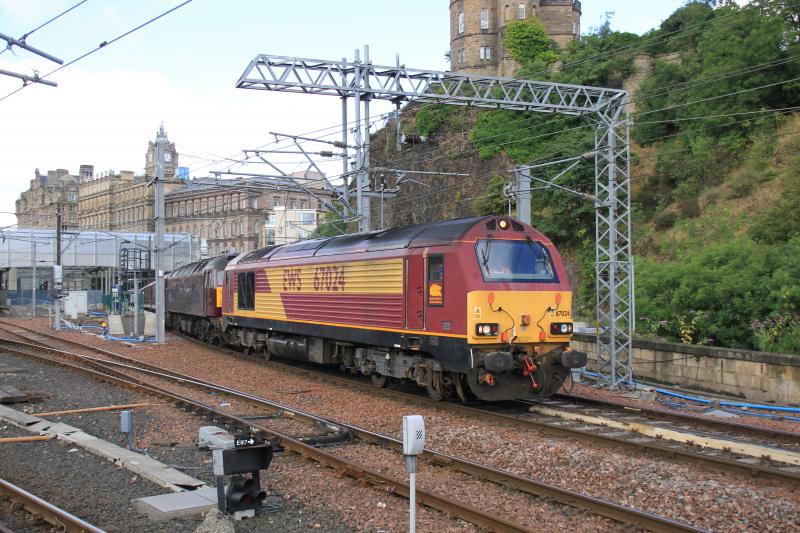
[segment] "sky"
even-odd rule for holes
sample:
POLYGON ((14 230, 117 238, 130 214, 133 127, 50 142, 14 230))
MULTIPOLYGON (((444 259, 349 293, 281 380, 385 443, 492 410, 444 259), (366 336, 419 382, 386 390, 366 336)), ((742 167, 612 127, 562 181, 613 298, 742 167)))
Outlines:
MULTIPOLYGON (((338 98, 235 89, 235 83, 257 53, 335 60, 353 59, 355 49, 369 45, 373 64, 394 66, 397 53, 405 66, 429 70, 448 70, 444 55, 449 49, 449 3, 445 0, 407 0, 403 3, 365 0, 288 2, 272 0, 194 0, 175 11, 47 78, 58 83, 58 88, 35 84, 4 98, 22 85, 20 80, 0 75, 0 226, 15 224, 14 203, 39 168, 42 173, 62 167, 76 175, 80 164, 93 164, 96 172, 130 170, 142 174, 147 146, 162 122, 170 140, 176 143, 181 165, 190 167, 190 176, 206 176, 209 170, 240 169, 247 172, 268 172, 267 168, 235 165, 243 149, 274 146, 270 132, 294 134, 333 134, 340 129, 341 104, 338 98)), ((26 43, 68 62, 176 6, 184 0, 86 0, 74 10, 30 35, 26 43)), ((683 4, 683 0, 644 2, 637 0, 583 0, 582 32, 602 24, 608 12, 613 29, 641 34, 653 28, 683 4)), ((81 0, 0 0, 0 33, 18 38, 81 0)), ((36 71, 42 76, 59 66, 17 47, 0 53, 0 69, 31 75, 36 71)), ((280 168, 288 172, 306 169, 298 156, 285 156, 280 168)), ((390 110, 388 102, 373 105, 373 116, 390 110)), ((341 162, 322 167, 333 175, 341 169, 341 162)))

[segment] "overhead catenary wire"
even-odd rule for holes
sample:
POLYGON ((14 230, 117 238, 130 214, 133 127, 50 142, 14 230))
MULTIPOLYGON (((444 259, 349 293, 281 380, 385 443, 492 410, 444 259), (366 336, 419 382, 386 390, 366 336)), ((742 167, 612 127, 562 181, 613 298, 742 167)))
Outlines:
MULTIPOLYGON (((17 41, 24 42, 31 35, 37 31, 41 29, 65 15, 88 1, 89 0, 82 0, 80 1, 64 11, 46 21, 35 28, 27 32, 22 36, 17 41)), ((12 46, 9 42, 6 47, 1 52, 0 50, 0 55, 8 50, 11 50, 12 46)))
MULTIPOLYGON (((413 213, 414 208, 397 210, 396 206, 411 202, 416 203, 426 198, 438 195, 445 191, 461 187, 460 183, 450 185, 445 185, 432 189, 421 195, 408 196, 402 199, 393 201, 392 208, 392 215, 413 213)), ((492 196, 498 194, 495 192, 488 192, 474 196, 463 198, 456 200, 451 200, 445 203, 463 202, 492 196)), ((472 177, 481 183, 486 182, 488 178, 494 175, 497 171, 492 171, 472 177)), ((548 161, 551 158, 558 155, 561 151, 546 154, 531 163, 536 163, 548 161)), ((775 137, 783 137, 798 134, 800 130, 776 134, 775 137)), ((671 151, 663 155, 671 155, 691 151, 691 147, 686 149, 671 151)), ((638 175, 634 177, 639 180, 659 175, 655 172, 647 175, 638 175)), ((716 125, 705 128, 699 128, 692 131, 699 131, 721 127, 716 125)), ((640 159, 645 159, 659 156, 657 155, 651 155, 641 156, 640 159)), ((675 135, 653 138, 653 140, 661 140, 675 135)), ((584 183, 577 186, 586 186, 591 185, 591 183, 584 183)), ((748 160, 753 158, 741 158, 740 161, 748 160)), ((572 145, 571 148, 577 148, 579 145, 572 145)))
MULTIPOLYGON (((103 41, 95 48, 79 56, 41 76, 40 79, 46 78, 92 55, 102 49, 111 45, 133 33, 143 28, 160 19, 192 2, 194 0, 184 0, 183 2, 169 9, 139 25, 114 38, 109 41, 103 41)), ((0 98, 0 102, 4 101, 24 89, 29 85, 24 85, 0 98)))
MULTIPOLYGON (((418 164, 434 160, 443 159, 451 156, 455 153, 462 154, 476 152, 482 149, 498 147, 546 137, 556 136, 574 130, 591 128, 593 124, 586 124, 563 130, 514 140, 492 145, 484 145, 467 151, 461 150, 436 155, 426 159, 415 159, 414 163, 418 164)), ((678 107, 683 107, 745 92, 749 92, 796 81, 798 79, 793 79, 760 86, 691 102, 684 102, 678 107)), ((482 142, 488 139, 504 136, 509 134, 550 125, 554 123, 565 123, 575 117, 562 117, 543 123, 537 123, 510 131, 499 133, 479 140, 482 142)), ((636 113, 629 115, 630 120, 643 115, 671 110, 679 106, 666 106, 662 108, 636 113)), ((645 97, 633 100, 628 103, 637 103, 647 100, 653 97, 645 97)), ((744 74, 748 73, 747 68, 735 70, 731 72, 744 74)), ((410 155, 405 160, 395 161, 401 165, 410 160, 414 156, 410 155)), ((681 92, 694 87, 680 87, 681 92)))
MULTIPOLYGON (((688 26, 663 34, 657 34, 638 42, 620 47, 571 62, 562 64, 558 67, 561 71, 589 62, 593 62, 604 57, 618 55, 626 52, 649 47, 667 40, 674 35, 693 29, 698 29, 710 24, 723 20, 738 16, 751 10, 758 10, 762 6, 757 5, 753 6, 741 8, 725 15, 715 16, 702 22, 688 26)), ((533 73, 534 76, 550 72, 555 72, 557 67, 553 66, 533 73)), ((690 36, 700 33, 699 31, 690 34, 690 36)), ((800 4, 791 4, 794 7, 800 4)))

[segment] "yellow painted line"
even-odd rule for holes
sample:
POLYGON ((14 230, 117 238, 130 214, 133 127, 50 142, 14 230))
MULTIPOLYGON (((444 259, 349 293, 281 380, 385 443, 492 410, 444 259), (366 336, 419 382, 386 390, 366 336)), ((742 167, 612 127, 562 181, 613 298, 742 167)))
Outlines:
POLYGON ((670 440, 683 443, 698 445, 702 447, 727 451, 758 458, 767 458, 774 461, 796 465, 800 465, 800 453, 783 450, 752 444, 705 436, 662 428, 642 423, 619 421, 607 418, 586 415, 544 407, 532 406, 528 411, 545 415, 623 430, 635 432, 645 436, 670 440))
POLYGON ((432 332, 417 330, 411 330, 387 328, 376 327, 372 326, 322 322, 281 318, 259 315, 251 311, 237 311, 237 314, 223 313, 223 315, 234 318, 241 317, 284 321, 288 322, 308 324, 341 327, 352 329, 359 329, 375 331, 379 331, 431 336, 457 338, 467 339, 466 335, 432 332))

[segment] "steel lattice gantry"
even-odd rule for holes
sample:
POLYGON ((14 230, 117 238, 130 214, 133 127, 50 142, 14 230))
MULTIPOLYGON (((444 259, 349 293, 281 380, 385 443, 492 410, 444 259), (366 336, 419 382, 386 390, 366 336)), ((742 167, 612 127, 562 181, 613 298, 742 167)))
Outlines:
POLYGON ((627 93, 621 90, 507 78, 410 69, 403 66, 378 66, 370 63, 366 48, 364 61, 334 61, 266 55, 259 55, 251 61, 236 84, 238 88, 297 93, 337 96, 343 100, 343 130, 347 127, 346 100, 353 97, 356 102, 356 143, 360 149, 357 154, 359 172, 356 186, 361 231, 369 231, 369 206, 360 197, 369 176, 368 134, 362 144, 361 103, 365 105, 365 123, 369 123, 369 100, 387 100, 398 104, 410 101, 556 114, 584 116, 595 129, 596 256, 597 338, 598 369, 613 386, 632 380, 632 337, 634 325, 634 280, 631 239, 629 122, 626 115, 627 93))

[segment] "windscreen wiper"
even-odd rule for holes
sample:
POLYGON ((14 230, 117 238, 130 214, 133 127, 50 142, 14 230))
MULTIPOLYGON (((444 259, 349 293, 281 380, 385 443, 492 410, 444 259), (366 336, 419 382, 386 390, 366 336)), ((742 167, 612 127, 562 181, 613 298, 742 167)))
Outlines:
POLYGON ((482 258, 482 263, 483 267, 488 269, 489 253, 492 241, 492 236, 490 235, 485 246, 485 249, 481 252, 482 258))

